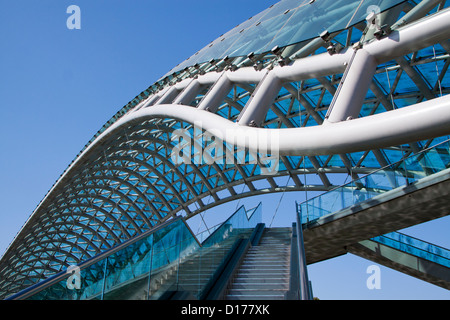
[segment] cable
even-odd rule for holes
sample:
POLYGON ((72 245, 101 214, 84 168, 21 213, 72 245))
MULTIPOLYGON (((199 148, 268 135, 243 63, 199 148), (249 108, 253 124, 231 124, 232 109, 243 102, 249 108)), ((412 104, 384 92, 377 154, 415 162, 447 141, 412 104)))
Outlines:
POLYGON ((290 175, 287 181, 286 185, 279 200, 275 211, 272 217, 272 219, 270 223, 269 228, 272 226, 274 219, 277 213, 283 198, 286 191, 286 190, 291 178, 291 176, 290 175))

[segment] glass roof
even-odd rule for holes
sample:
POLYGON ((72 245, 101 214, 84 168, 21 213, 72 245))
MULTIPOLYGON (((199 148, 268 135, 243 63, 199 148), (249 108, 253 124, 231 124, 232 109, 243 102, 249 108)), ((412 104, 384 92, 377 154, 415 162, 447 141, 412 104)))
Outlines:
POLYGON ((382 12, 406 1, 402 0, 292 0, 283 0, 247 20, 218 38, 170 71, 169 74, 179 71, 187 67, 213 60, 219 60, 225 57, 233 57, 246 56, 251 53, 258 54, 266 52, 277 46, 281 48, 318 37, 322 32, 327 31, 331 33, 342 30, 364 21, 370 11, 376 10, 382 12))

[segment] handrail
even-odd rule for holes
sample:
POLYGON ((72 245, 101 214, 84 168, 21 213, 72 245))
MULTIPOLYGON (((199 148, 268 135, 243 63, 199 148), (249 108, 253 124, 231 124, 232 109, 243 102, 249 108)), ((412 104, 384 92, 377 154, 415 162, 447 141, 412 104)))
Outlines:
POLYGON ((213 276, 205 287, 200 299, 201 300, 216 300, 222 297, 236 270, 246 253, 250 247, 258 244, 265 227, 265 223, 259 223, 253 230, 249 238, 238 238, 224 260, 218 268, 213 276))
MULTIPOLYGON (((102 262, 115 254, 120 253, 124 249, 142 240, 146 239, 153 234, 159 234, 155 232, 164 232, 164 228, 168 227, 174 223, 177 224, 176 228, 178 228, 178 223, 185 227, 187 234, 190 234, 193 243, 201 247, 206 242, 200 243, 199 241, 183 217, 178 216, 169 220, 168 220, 153 228, 121 243, 114 247, 109 249, 74 266, 70 266, 70 268, 75 268, 77 272, 88 269, 96 263, 102 262)), ((15 300, 26 299, 35 295, 44 290, 48 289, 73 275, 68 270, 70 269, 61 271, 54 275, 48 278, 6 298, 8 300, 15 300)), ((244 225, 251 223, 254 219, 259 217, 255 212, 260 212, 261 203, 256 207, 247 211, 243 205, 230 217, 226 221, 221 224, 225 226, 231 219, 235 218, 237 214, 244 215, 231 223, 236 227, 238 227, 242 224, 242 220, 248 220, 243 222, 244 225), (250 212, 250 218, 248 215, 250 212)), ((160 252, 167 261, 165 262, 170 264, 170 259, 165 248, 164 249, 165 244, 163 243, 158 247, 163 250, 160 252)), ((207 240, 212 236, 224 228, 219 228, 209 236, 207 240)), ((98 281, 103 281, 103 288, 105 284, 105 279, 98 281)), ((106 289, 102 289, 102 295, 106 289)), ((106 272, 104 276, 106 278, 106 272)), ((206 244, 210 245, 211 243, 206 244)))
POLYGON ((285 300, 300 300, 300 283, 299 264, 298 253, 299 255, 297 236, 297 226, 296 228, 297 223, 293 221, 292 226, 291 245, 290 266, 290 272, 289 289, 285 296, 285 300))
MULTIPOLYGON (((203 242, 202 240, 202 244, 206 243, 210 239, 217 233, 220 232, 221 227, 223 226, 238 214, 243 207, 245 211, 245 206, 243 205, 241 205, 234 213, 223 222, 221 223, 219 227, 214 230, 203 242)), ((247 221, 250 221, 253 216, 257 210, 262 204, 261 201, 256 207, 248 210, 246 210, 246 213, 247 221), (253 211, 249 218, 247 215, 247 212, 250 212, 248 211, 253 211)))
POLYGON ((301 216, 297 214, 297 222, 296 226, 297 236, 298 263, 299 281, 299 294, 301 300, 312 300, 309 283, 305 251, 303 237, 302 225, 301 220, 301 216))
POLYGON ((250 244, 249 239, 238 238, 228 253, 225 258, 216 270, 214 274, 205 286, 200 296, 199 300, 217 300, 221 296, 223 292, 226 288, 228 281, 234 270, 238 264, 242 256, 247 250, 250 244))
POLYGON ((407 157, 380 168, 376 169, 373 171, 360 177, 360 178, 356 179, 338 186, 317 196, 311 198, 299 204, 301 204, 311 200, 318 198, 324 195, 332 192, 340 188, 344 187, 353 183, 356 181, 361 180, 371 175, 381 171, 385 170, 390 167, 394 167, 395 165, 400 164, 406 160, 415 157, 419 156, 443 144, 448 143, 450 142, 450 139, 445 140, 437 144, 422 150, 407 157))

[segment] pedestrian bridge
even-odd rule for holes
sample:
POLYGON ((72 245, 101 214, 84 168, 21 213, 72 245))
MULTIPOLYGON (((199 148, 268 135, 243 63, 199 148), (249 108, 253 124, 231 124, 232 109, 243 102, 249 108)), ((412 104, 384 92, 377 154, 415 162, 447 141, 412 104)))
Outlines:
POLYGON ((297 210, 303 223, 306 257, 309 264, 324 260, 350 252, 437 285, 450 289, 450 268, 448 250, 397 232, 399 230, 442 217, 447 216, 450 212, 448 197, 450 190, 449 146, 447 141, 432 148, 393 164, 297 205, 297 210))

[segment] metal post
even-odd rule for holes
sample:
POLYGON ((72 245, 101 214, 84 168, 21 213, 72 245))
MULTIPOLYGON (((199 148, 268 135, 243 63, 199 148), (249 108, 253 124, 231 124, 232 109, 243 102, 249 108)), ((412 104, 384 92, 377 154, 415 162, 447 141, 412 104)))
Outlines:
POLYGON ((375 58, 362 49, 356 51, 354 56, 349 65, 348 69, 343 78, 337 94, 335 96, 326 118, 328 122, 338 122, 347 120, 350 118, 355 120, 358 116, 361 108, 376 69, 377 65, 375 58))
POLYGON ((171 103, 179 93, 179 91, 176 86, 173 86, 169 88, 155 104, 158 105, 162 104, 171 103))
POLYGON ((267 69, 265 76, 258 85, 249 101, 242 111, 238 118, 239 125, 250 126, 257 126, 263 121, 266 114, 268 110, 274 102, 281 88, 282 84, 279 78, 268 70, 267 69))
POLYGON ((201 89, 201 85, 198 80, 194 79, 182 90, 172 103, 175 104, 181 104, 188 105, 193 101, 200 90, 201 89))
POLYGON ((312 300, 308 276, 307 269, 305 252, 304 245, 302 228, 301 219, 300 215, 297 214, 297 239, 299 271, 299 276, 300 282, 299 280, 300 298, 302 300, 312 300))
POLYGON ((443 1, 441 0, 423 0, 407 13, 397 22, 392 26, 392 29, 396 29, 412 21, 418 20, 419 19, 423 17, 432 9, 440 3, 443 1))
POLYGON ((224 71, 218 80, 214 83, 212 87, 208 93, 198 105, 198 109, 203 110, 207 110, 211 112, 216 112, 220 104, 232 88, 233 84, 228 78, 224 71))

